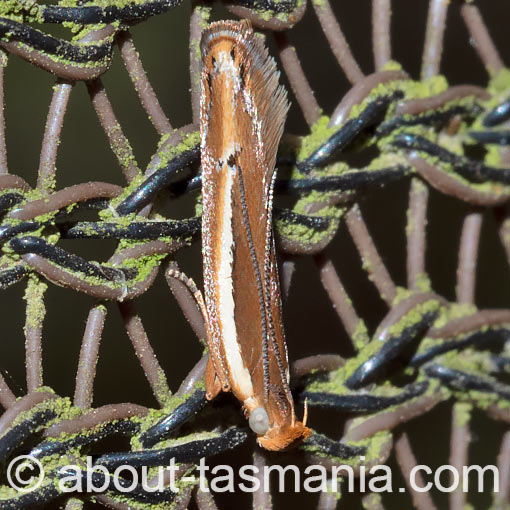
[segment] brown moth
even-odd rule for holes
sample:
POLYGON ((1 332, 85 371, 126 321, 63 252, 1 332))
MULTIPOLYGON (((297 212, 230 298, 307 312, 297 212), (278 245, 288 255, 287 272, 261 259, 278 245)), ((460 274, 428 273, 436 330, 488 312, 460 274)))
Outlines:
POLYGON ((257 433, 259 444, 268 450, 283 450, 308 437, 310 432, 303 422, 297 420, 289 384, 288 360, 282 322, 281 301, 272 227, 272 209, 276 154, 289 105, 284 87, 278 85, 279 74, 274 61, 247 21, 220 21, 212 24, 204 31, 201 42, 202 62, 200 116, 203 212, 202 219, 202 245, 205 298, 206 331, 210 354, 206 372, 207 399, 212 399, 221 391, 232 391, 242 404, 252 430, 257 433))

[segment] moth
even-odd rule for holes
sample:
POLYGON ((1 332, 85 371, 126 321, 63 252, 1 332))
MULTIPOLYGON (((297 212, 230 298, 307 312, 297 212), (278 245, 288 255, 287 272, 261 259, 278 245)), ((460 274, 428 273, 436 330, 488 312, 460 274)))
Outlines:
POLYGON ((279 75, 274 61, 247 21, 222 21, 211 24, 204 32, 201 41, 202 61, 200 115, 203 213, 202 218, 202 242, 207 340, 210 352, 206 373, 207 398, 212 399, 221 391, 231 391, 239 400, 260 445, 269 450, 283 450, 308 437, 311 432, 302 421, 297 420, 289 384, 289 371, 282 319, 281 302, 272 226, 272 211, 276 153, 289 106, 284 88, 278 84, 279 75))

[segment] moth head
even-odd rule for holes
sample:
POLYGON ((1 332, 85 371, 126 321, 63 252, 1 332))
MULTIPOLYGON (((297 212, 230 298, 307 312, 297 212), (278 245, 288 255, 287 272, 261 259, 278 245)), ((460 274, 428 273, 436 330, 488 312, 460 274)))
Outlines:
POLYGON ((302 441, 309 437, 311 430, 306 425, 306 414, 304 420, 305 423, 298 421, 294 418, 289 422, 271 425, 269 415, 264 407, 257 407, 250 412, 249 421, 249 427, 258 435, 257 440, 260 446, 268 450, 277 451, 286 450, 292 448, 302 441))
POLYGON ((268 450, 275 451, 279 451, 291 449, 310 436, 311 430, 303 423, 299 421, 294 421, 294 423, 277 427, 270 427, 264 435, 259 435, 257 439, 259 445, 268 450))

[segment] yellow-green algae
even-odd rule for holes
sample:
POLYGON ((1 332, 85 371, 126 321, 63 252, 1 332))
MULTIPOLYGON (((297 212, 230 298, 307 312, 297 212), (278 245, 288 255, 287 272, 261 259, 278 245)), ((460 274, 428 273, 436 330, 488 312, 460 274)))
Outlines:
MULTIPOLYGON (((301 448, 307 452, 318 457, 330 459, 333 463, 354 467, 363 466, 372 461, 375 461, 380 458, 382 449, 391 438, 389 431, 380 431, 369 437, 359 441, 349 441, 347 445, 367 448, 364 454, 363 454, 348 458, 334 457, 331 454, 323 452, 320 448, 313 445, 305 441, 302 445, 301 448)), ((356 419, 352 424, 358 423, 356 419)))
MULTIPOLYGON (((200 134, 198 130, 190 133, 180 133, 181 137, 181 141, 176 145, 167 145, 166 143, 173 133, 168 133, 162 136, 159 142, 157 155, 160 160, 158 165, 155 171, 165 167, 174 157, 197 146, 200 142, 200 134)), ((118 206, 148 178, 140 172, 123 190, 121 194, 110 201, 110 207, 102 210, 99 214, 102 219, 106 221, 115 221, 126 226, 130 224, 134 219, 136 222, 136 213, 133 213, 119 217, 115 210, 118 206)))
POLYGON ((33 274, 30 274, 25 291, 24 298, 27 304, 26 311, 26 320, 24 330, 26 335, 28 329, 35 329, 42 325, 46 312, 46 308, 44 304, 44 294, 48 287, 48 285, 42 281, 39 277, 33 274))
POLYGON ((468 425, 471 418, 472 411, 473 407, 471 403, 462 402, 458 402, 454 404, 455 420, 455 425, 462 427, 468 425))
MULTIPOLYGON (((34 414, 44 410, 51 410, 55 412, 56 417, 38 428, 36 430, 49 427, 54 423, 56 423, 66 419, 71 419, 79 415, 84 411, 80 409, 72 406, 71 400, 67 397, 58 397, 54 399, 48 399, 35 405, 28 410, 17 415, 10 426, 5 433, 20 423, 30 418, 34 414)), ((44 386, 35 390, 38 392, 54 393, 54 389, 44 386)))
MULTIPOLYGON (((279 234, 283 237, 287 238, 303 244, 315 244, 333 235, 336 231, 338 227, 338 223, 344 212, 342 208, 328 206, 323 208, 312 216, 327 218, 331 220, 327 229, 319 231, 302 224, 293 223, 279 219, 275 219, 275 225, 279 234)), ((306 214, 306 206, 311 203, 322 202, 325 198, 325 194, 320 192, 312 191, 310 194, 298 201, 293 209, 295 213, 306 214)))
MULTIPOLYGON (((197 13, 200 14, 200 24, 201 28, 205 30, 208 26, 208 22, 211 16, 212 8, 207 6, 195 5, 194 8, 197 13)), ((196 61, 200 63, 202 58, 200 44, 201 40, 199 36, 198 38, 191 39, 190 45, 196 61)), ((195 86, 199 87, 200 83, 200 72, 197 72, 194 77, 195 81, 195 86)))
MULTIPOLYGON (((395 129, 387 136, 377 139, 376 143, 381 151, 395 152, 395 148, 391 144, 395 136, 404 131, 408 133, 424 136, 433 142, 441 145, 457 155, 464 156, 464 144, 474 144, 475 142, 466 135, 468 126, 464 122, 459 126, 458 136, 451 136, 446 133, 437 133, 434 127, 420 124, 413 126, 402 126, 395 129)), ((501 100, 502 90, 508 94, 510 73, 504 70, 489 84, 489 91, 497 92, 499 97, 485 102, 477 98, 470 96, 452 100, 434 111, 438 112, 445 111, 455 106, 474 107, 475 103, 482 103, 486 110, 497 105, 501 100)), ((439 160, 439 158, 423 152, 417 151, 421 157, 463 184, 477 191, 495 194, 510 193, 510 187, 488 181, 481 183, 472 183, 455 172, 451 165, 439 160)), ((424 82, 400 82, 404 88, 406 100, 428 97, 444 91, 448 85, 444 77, 439 76, 424 82)), ((501 159, 498 147, 489 145, 484 160, 486 164, 497 167, 501 165, 501 159)), ((478 116, 470 129, 481 129, 482 116, 478 116)), ((391 105, 386 117, 392 116, 391 105)), ((405 115, 404 119, 418 117, 411 115, 405 115)))
POLYGON ((368 343, 370 341, 370 337, 365 322, 361 319, 359 319, 354 332, 351 338, 356 349, 360 350, 364 348, 368 343))
MULTIPOLYGON (((157 409, 150 409, 148 414, 141 423, 140 435, 142 434, 165 417, 171 414, 177 407, 185 402, 195 391, 200 389, 205 390, 205 384, 202 380, 197 382, 189 392, 181 396, 174 395, 170 395, 163 408, 157 409)), ((134 451, 144 449, 139 439, 139 435, 137 435, 132 437, 131 442, 131 446, 134 451)), ((162 443, 158 443, 158 448, 160 448, 162 443)))
POLYGON ((476 306, 468 303, 450 303, 448 307, 441 308, 440 313, 433 324, 434 328, 440 328, 444 326, 451 321, 457 319, 474 314, 477 310, 476 306))
POLYGON ((432 289, 430 279, 427 273, 420 273, 416 275, 415 284, 418 289, 422 292, 430 292, 432 289))
MULTIPOLYGON (((307 391, 314 392, 326 392, 340 395, 341 394, 351 393, 353 391, 344 385, 345 381, 349 378, 356 369, 381 349, 381 342, 377 340, 373 340, 369 343, 361 346, 359 353, 354 357, 348 359, 345 364, 335 370, 330 372, 323 378, 319 380, 311 382, 307 387, 307 391)), ((391 386, 387 387, 382 386, 378 386, 373 389, 374 394, 378 394, 388 396, 393 394, 397 394, 401 391, 391 386)))
POLYGON ((40 11, 40 6, 35 1, 29 2, 26 1, 22 2, 18 0, 3 0, 0 3, 0 16, 19 22, 31 22, 42 23, 43 21, 40 11))
POLYGON ((423 319, 426 314, 439 311, 441 305, 440 304, 439 300, 433 298, 420 303, 413 308, 398 321, 390 326, 387 330, 386 337, 397 337, 401 335, 403 331, 419 323, 423 319))
MULTIPOLYGON (((307 391, 316 392, 328 392, 338 394, 344 394, 352 391, 344 386, 345 382, 355 370, 381 349, 382 342, 376 336, 372 341, 365 345, 361 344, 359 353, 355 357, 349 358, 344 365, 336 370, 329 373, 326 381, 322 380, 313 382, 307 386, 307 391)), ((392 336, 400 336, 404 330, 420 322, 427 313, 434 312, 440 309, 440 304, 438 300, 430 299, 418 305, 405 315, 397 322, 388 328, 387 337, 392 336)), ((387 390, 394 393, 393 387, 386 388, 380 386, 375 389, 375 392, 382 391, 384 395, 388 395, 387 390)))
MULTIPOLYGON (((396 80, 378 85, 359 103, 354 105, 351 109, 344 123, 349 120, 358 117, 366 108, 371 103, 376 99, 380 97, 389 95, 398 90, 404 91, 406 100, 423 98, 439 94, 448 88, 448 82, 444 76, 435 76, 426 81, 396 80)), ((305 160, 337 131, 342 128, 338 126, 328 127, 330 119, 328 116, 321 116, 318 120, 311 128, 310 134, 303 138, 301 147, 299 151, 297 160, 301 161, 305 160)), ((396 103, 390 105, 386 114, 386 118, 393 118, 396 103)), ((401 68, 399 64, 395 62, 391 62, 388 66, 387 70, 400 70, 401 68)), ((386 145, 391 138, 382 137, 378 144, 386 145)), ((471 98, 458 100, 458 102, 472 101, 471 98)), ((399 130, 396 130, 390 135, 394 136, 399 130)), ((423 130, 422 125, 415 128, 423 130)), ((448 104, 450 106, 455 102, 452 102, 448 104)), ((405 127, 409 130, 409 125, 405 127)))
POLYGON ((177 446, 188 443, 192 441, 198 441, 216 438, 219 436, 219 432, 215 431, 207 430, 199 430, 183 435, 179 435, 178 437, 166 439, 158 443, 158 449, 162 449, 177 446))
MULTIPOLYGON (((443 366, 479 377, 482 374, 488 374, 491 369, 490 362, 485 354, 469 348, 460 352, 450 351, 441 356, 440 361, 443 366)), ((510 402, 502 398, 497 394, 486 391, 474 390, 467 390, 462 389, 458 390, 452 387, 449 391, 453 394, 458 402, 464 402, 471 403, 482 409, 486 409, 492 405, 496 405, 504 410, 510 408, 510 402)), ((497 381, 491 378, 486 376, 488 380, 497 385, 497 381)))
POLYGON ((328 128, 328 124, 330 120, 330 117, 323 115, 311 127, 310 134, 302 138, 301 146, 297 157, 297 161, 302 161, 306 159, 317 149, 328 140, 330 136, 338 130, 338 127, 328 128))
MULTIPOLYGON (((44 429, 54 423, 69 419, 75 418, 84 413, 83 409, 73 407, 69 398, 59 398, 47 400, 20 414, 15 420, 11 426, 12 427, 28 418, 34 413, 38 412, 45 409, 53 409, 58 417, 44 425, 44 429)), ((80 458, 83 454, 84 446, 78 446, 75 448, 70 448, 65 455, 58 454, 42 457, 41 462, 46 473, 52 472, 66 464, 76 463, 75 459, 80 458)), ((57 438, 50 438, 47 440, 66 441, 76 437, 95 433, 107 424, 103 423, 92 429, 75 434, 69 434, 63 433, 57 438)), ((169 502, 165 502, 163 506, 150 504, 151 505, 139 504, 131 505, 132 508, 147 509, 154 510, 157 508, 172 508, 174 502, 169 506, 169 502)), ((8 487, 3 487, 0 491, 0 500, 9 498, 16 497, 19 493, 8 487)), ((178 440, 203 439, 209 437, 214 436, 214 433, 204 433, 197 434, 183 437, 178 440)), ((183 489, 193 483, 188 481, 184 482, 178 479, 175 483, 179 489, 183 489)), ((146 419, 136 416, 129 419, 131 421, 142 425, 146 423, 146 419)), ((42 387, 36 391, 41 391, 53 393, 52 388, 42 387)), ((114 498, 119 501, 129 501, 121 496, 114 498)), ((157 468, 153 468, 150 473, 156 473, 157 468)), ((195 468, 191 467, 189 473, 195 468)), ((108 423, 114 423, 118 420, 116 420, 108 423)), ((56 479, 52 483, 57 483, 56 479)))
MULTIPOLYGON (((42 52, 45 56, 54 62, 57 63, 74 68, 87 69, 92 69, 104 67, 108 67, 111 62, 111 55, 107 55, 102 59, 96 61, 76 62, 71 59, 65 58, 61 56, 49 53, 42 52)), ((25 49, 29 52, 33 50, 33 48, 21 41, 15 41, 20 48, 25 49)), ((1 39, 6 42, 10 42, 9 32, 1 39)), ((96 40, 95 45, 99 44, 96 40)))
MULTIPOLYGON (((134 5, 141 5, 145 4, 148 0, 95 0, 88 5, 90 5, 107 8, 115 7, 120 8, 128 7, 134 5)), ((76 7, 78 4, 78 0, 60 0, 59 5, 63 7, 76 7)))
MULTIPOLYGON (((147 278, 154 267, 168 255, 164 254, 154 254, 136 258, 125 259, 122 264, 122 268, 137 268, 137 274, 132 278, 128 280, 127 279, 109 280, 94 276, 89 275, 81 271, 76 271, 66 268, 66 272, 75 275, 84 281, 94 286, 104 286, 113 289, 117 289, 125 287, 126 285, 133 286, 147 278)), ((113 266, 112 264, 105 263, 101 264, 106 267, 110 267, 114 269, 119 269, 119 266, 113 266)), ((60 267, 50 260, 46 261, 60 270, 60 267)), ((94 260, 90 262, 94 265, 94 260)))
POLYGON ((506 68, 503 68, 490 80, 487 89, 490 95, 496 96, 502 93, 508 94, 510 87, 510 69, 506 68))
POLYGON ((382 508, 381 494, 379 493, 371 492, 373 493, 365 494, 362 500, 363 509, 366 510, 377 508, 382 508))
POLYGON ((199 130, 188 133, 181 133, 181 141, 176 145, 163 146, 165 143, 172 134, 170 133, 163 135, 159 143, 158 155, 160 158, 159 168, 166 166, 170 160, 171 160, 177 155, 181 154, 186 151, 192 149, 200 144, 200 134, 199 130))
MULTIPOLYGON (((260 9, 255 9, 255 11, 260 18, 265 21, 269 21, 275 18, 283 22, 287 22, 290 15, 298 8, 302 5, 305 0, 298 0, 294 8, 291 12, 279 12, 276 10, 267 9, 265 10, 260 9)), ((273 0, 274 5, 286 0, 273 0)))
MULTIPOLYGON (((444 326, 452 320, 459 319, 474 314, 477 310, 475 306, 471 304, 452 303, 447 307, 442 307, 439 309, 439 313, 433 324, 434 329, 438 329, 444 326)), ((418 351, 418 353, 424 352, 440 343, 457 340, 459 338, 466 335, 462 334, 448 340, 435 338, 425 337, 421 342, 418 351)))
POLYGON ((192 467, 185 472, 182 478, 176 479, 175 486, 179 491, 172 502, 165 501, 158 503, 144 503, 139 501, 135 501, 128 495, 114 493, 108 495, 114 501, 126 505, 131 510, 171 510, 177 506, 182 507, 180 500, 182 497, 186 497, 186 493, 183 492, 186 488, 195 486, 197 483, 189 478, 195 467, 192 467))

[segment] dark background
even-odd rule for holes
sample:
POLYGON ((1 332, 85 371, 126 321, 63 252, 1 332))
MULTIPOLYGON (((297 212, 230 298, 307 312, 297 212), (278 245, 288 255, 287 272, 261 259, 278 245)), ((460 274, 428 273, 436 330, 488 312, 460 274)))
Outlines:
MULTIPOLYGON (((174 128, 192 122, 189 95, 188 50, 190 2, 131 29, 134 40, 152 84, 174 128)), ((9 170, 35 185, 40 148, 54 77, 12 56, 6 71, 6 112, 9 170)), ((320 284, 311 259, 300 257, 289 300, 285 305, 285 322, 291 360, 316 353, 348 353, 349 341, 320 284)), ((58 158, 57 188, 91 180, 100 180, 125 185, 123 178, 82 83, 76 85, 71 97, 58 158)), ((46 295, 47 315, 44 327, 44 382, 60 394, 72 397, 80 344, 88 312, 95 300, 71 290, 50 286, 46 295)), ((136 301, 152 345, 174 391, 200 356, 202 350, 160 275, 152 289, 136 301)), ((128 401, 150 406, 157 406, 124 329, 116 304, 109 304, 96 376, 94 405, 128 401)), ((362 209, 374 239, 395 282, 405 287, 405 229, 408 180, 373 193, 362 201, 362 209)), ((330 50, 310 5, 304 18, 289 34, 324 113, 330 114, 350 87, 330 50)), ((435 291, 453 301, 460 225, 466 206, 431 190, 428 235, 427 266, 435 291)), ((157 136, 140 105, 117 51, 113 65, 103 80, 115 112, 134 149, 140 168, 144 168, 156 148, 157 136)), ((24 358, 24 283, 6 289, 1 296, 3 326, 0 347, 1 369, 15 394, 25 393, 24 358)), ((483 225, 476 297, 479 308, 508 307, 510 295, 510 275, 490 212, 483 225)), ((329 251, 358 311, 373 331, 387 310, 363 272, 359 258, 343 226, 329 251)), ((413 78, 419 79, 428 1, 393 0, 392 28, 393 56, 413 78)), ((451 2, 441 69, 452 85, 466 83, 486 86, 488 77, 472 46, 459 12, 460 2, 451 2)), ((362 0, 355 2, 332 2, 341 26, 364 73, 374 70, 371 52, 370 1, 362 0)), ((445 463, 450 419, 447 405, 408 426, 418 458, 424 463, 445 463)), ((508 32, 509 2, 480 2, 481 10, 504 59, 509 60, 508 32)), ((490 426, 484 417, 476 415, 473 455, 480 464, 494 462, 503 426, 490 426)), ((106 261, 114 250, 115 242, 96 240, 61 242, 62 247, 92 260, 106 261)), ((177 256, 182 268, 200 282, 200 247, 198 243, 177 256)), ((287 121, 286 132, 304 134, 308 131, 298 107, 294 103, 287 121)), ((193 201, 189 198, 179 200, 174 213, 183 217, 192 214, 193 201)), ((233 17, 216 4, 213 19, 233 17)), ((49 32, 62 36, 65 32, 58 27, 47 26, 49 32)), ((277 56, 271 34, 267 39, 272 53, 277 56)), ((320 428, 312 414, 310 424, 320 428)), ((489 496, 481 496, 486 506, 489 496)))

